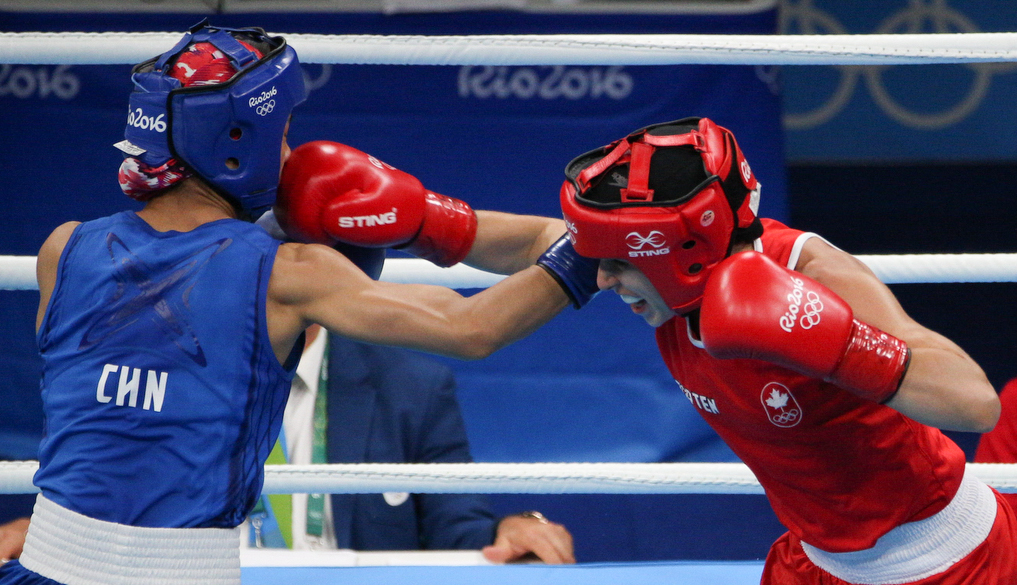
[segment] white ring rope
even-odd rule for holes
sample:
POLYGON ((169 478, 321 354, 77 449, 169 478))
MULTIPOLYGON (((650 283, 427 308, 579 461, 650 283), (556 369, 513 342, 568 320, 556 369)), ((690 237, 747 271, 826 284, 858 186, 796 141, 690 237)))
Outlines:
MULTIPOLYGON (((335 35, 284 34, 304 63, 432 65, 654 65, 687 64, 805 65, 881 65, 1017 61, 1017 33, 882 34, 832 35, 704 35, 654 34, 494 35, 439 36, 335 35)), ((131 33, 28 32, 22 33, 0 33, 0 64, 133 64, 162 53, 179 40, 179 33, 131 33)))
MULTIPOLYGON (((762 494, 763 490, 748 467, 740 463, 493 463, 402 464, 363 463, 357 464, 273 465, 267 466, 263 493, 373 493, 396 492, 425 493, 631 494, 762 494)), ((0 461, 0 494, 36 493, 32 478, 39 465, 36 461, 0 461)), ((1003 493, 1017 493, 1017 464, 968 463, 968 467, 976 476, 1003 493)))
MULTIPOLYGON (((898 255, 861 255, 855 256, 868 265, 883 282, 889 284, 918 283, 964 283, 1017 282, 1017 254, 920 254, 898 255)), ((457 289, 486 288, 500 281, 504 276, 480 270, 460 264, 449 268, 440 268, 424 260, 408 258, 391 258, 386 261, 381 277, 382 281, 402 283, 433 284, 457 289)), ((35 271, 36 258, 32 256, 0 256, 0 290, 37 290, 35 271)))

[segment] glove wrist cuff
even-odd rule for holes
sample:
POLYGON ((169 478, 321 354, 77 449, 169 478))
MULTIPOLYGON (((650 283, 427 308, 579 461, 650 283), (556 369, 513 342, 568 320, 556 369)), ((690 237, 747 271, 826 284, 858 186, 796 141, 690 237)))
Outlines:
POLYGON ((882 404, 892 399, 899 389, 910 363, 911 352, 904 341, 855 319, 851 335, 846 348, 838 365, 827 380, 863 398, 882 404))
POLYGON ((582 307, 600 292, 597 282, 597 276, 599 260, 580 256, 575 250, 567 236, 563 236, 546 250, 538 260, 536 264, 548 272, 558 283, 577 309, 582 307))
POLYGON ((427 191, 425 198, 424 216, 420 230, 416 236, 409 244, 398 248, 442 267, 450 267, 464 260, 471 250, 477 232, 478 222, 474 210, 466 203, 460 200, 427 191))

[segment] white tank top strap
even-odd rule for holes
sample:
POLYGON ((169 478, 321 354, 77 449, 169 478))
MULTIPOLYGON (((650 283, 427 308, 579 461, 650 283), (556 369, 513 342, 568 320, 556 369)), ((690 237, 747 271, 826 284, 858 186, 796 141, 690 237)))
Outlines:
POLYGON ((68 585, 134 585, 141 583, 156 585, 240 585, 239 530, 212 528, 156 528, 129 526, 90 518, 60 506, 40 494, 37 499, 20 562, 24 567, 38 574, 68 585))
MULTIPOLYGON (((792 247, 786 266, 789 270, 796 270, 799 259, 804 245, 811 239, 815 238, 820 240, 834 248, 839 249, 824 238, 813 232, 804 232, 797 237, 792 247)), ((764 252, 762 238, 754 240, 753 245, 753 250, 760 253, 764 252)))
POLYGON ((881 537, 873 548, 845 553, 830 553, 802 542, 803 549, 813 563, 838 578, 851 583, 863 583, 871 585, 896 585, 914 582, 942 572, 969 554, 987 538, 995 521, 997 504, 995 496, 989 487, 971 474, 965 473, 961 486, 951 502, 937 514, 923 520, 900 525, 881 537))

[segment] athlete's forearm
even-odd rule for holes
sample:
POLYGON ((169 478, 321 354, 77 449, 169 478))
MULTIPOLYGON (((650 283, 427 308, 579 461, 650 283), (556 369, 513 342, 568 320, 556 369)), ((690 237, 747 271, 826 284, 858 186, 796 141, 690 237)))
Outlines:
POLYGON ((501 274, 511 274, 534 264, 538 257, 566 231, 563 220, 537 216, 519 215, 488 211, 477 211, 478 225, 477 237, 465 262, 474 267, 501 274))

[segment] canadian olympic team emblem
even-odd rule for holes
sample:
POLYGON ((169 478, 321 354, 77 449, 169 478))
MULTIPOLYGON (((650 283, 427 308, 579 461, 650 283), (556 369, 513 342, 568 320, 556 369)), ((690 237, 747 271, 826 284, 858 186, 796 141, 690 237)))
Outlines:
POLYGON ((763 387, 761 394, 761 401, 771 423, 778 427, 787 428, 795 426, 800 422, 803 416, 802 409, 787 387, 777 382, 772 382, 763 387))

